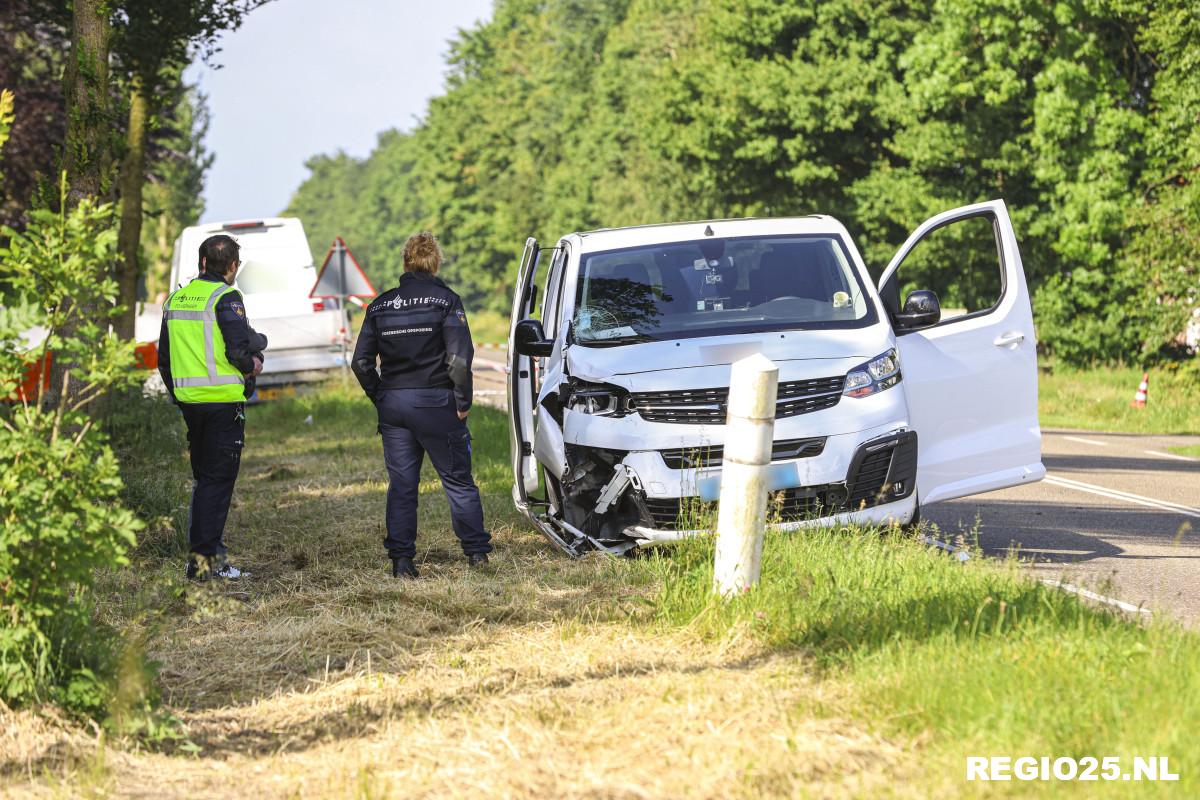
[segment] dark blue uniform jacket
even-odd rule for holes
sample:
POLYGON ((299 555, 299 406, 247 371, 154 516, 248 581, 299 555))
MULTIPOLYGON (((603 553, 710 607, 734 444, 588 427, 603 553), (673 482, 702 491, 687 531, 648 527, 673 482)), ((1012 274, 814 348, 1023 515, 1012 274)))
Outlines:
POLYGON ((381 389, 421 388, 452 388, 458 411, 467 411, 472 405, 472 374, 473 346, 465 313, 459 296, 437 277, 427 272, 404 272, 397 287, 382 294, 369 305, 356 343, 352 367, 365 393, 374 400, 381 389))

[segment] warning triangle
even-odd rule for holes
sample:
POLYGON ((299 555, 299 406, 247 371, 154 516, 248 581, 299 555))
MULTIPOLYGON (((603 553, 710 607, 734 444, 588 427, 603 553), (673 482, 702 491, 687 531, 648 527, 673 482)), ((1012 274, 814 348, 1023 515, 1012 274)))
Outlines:
POLYGON ((335 238, 321 268, 310 297, 323 298, 357 297, 364 299, 373 299, 378 294, 346 245, 340 236, 335 238))

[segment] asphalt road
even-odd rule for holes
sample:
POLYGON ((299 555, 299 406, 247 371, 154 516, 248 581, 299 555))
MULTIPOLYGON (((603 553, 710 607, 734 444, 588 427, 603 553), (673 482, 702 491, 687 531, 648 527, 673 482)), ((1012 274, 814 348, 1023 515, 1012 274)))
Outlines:
POLYGON ((1195 625, 1200 625, 1200 460, 1170 454, 1167 447, 1200 443, 1200 437, 1135 435, 1043 430, 1043 459, 1048 475, 1042 482, 923 508, 923 517, 941 528, 943 540, 977 529, 979 545, 990 555, 1003 556, 1012 547, 1044 579, 1064 582, 1195 625))
MULTIPOLYGON (((1169 446, 1200 444, 1200 436, 1151 436, 1043 430, 1043 458, 1048 478, 1038 483, 923 508, 923 518, 938 527, 934 534, 943 541, 976 540, 986 554, 1003 558, 1013 547, 1041 578, 1094 592, 1107 598, 1200 626, 1200 460, 1169 454, 1169 446)), ((503 350, 481 350, 476 358, 475 385, 478 402, 503 408, 506 400, 503 350)))

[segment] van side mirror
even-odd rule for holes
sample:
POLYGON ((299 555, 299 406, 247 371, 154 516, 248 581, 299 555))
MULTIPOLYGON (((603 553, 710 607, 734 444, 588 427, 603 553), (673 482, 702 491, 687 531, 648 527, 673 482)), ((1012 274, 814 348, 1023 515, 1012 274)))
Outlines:
POLYGON ((525 319, 518 322, 514 331, 514 347, 518 355, 533 357, 545 357, 550 355, 553 349, 553 341, 546 339, 542 323, 535 319, 525 319))
POLYGON ((941 314, 940 303, 935 292, 928 290, 914 290, 908 294, 902 311, 894 316, 894 326, 897 331, 907 331, 931 326, 937 324, 940 320, 941 314))

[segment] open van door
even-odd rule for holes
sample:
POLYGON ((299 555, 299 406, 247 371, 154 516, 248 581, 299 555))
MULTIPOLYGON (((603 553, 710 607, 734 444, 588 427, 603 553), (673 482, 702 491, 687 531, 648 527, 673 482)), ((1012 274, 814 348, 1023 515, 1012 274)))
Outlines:
POLYGON ((918 435, 918 502, 928 504, 1035 481, 1043 477, 1038 419, 1036 343, 1029 294, 1014 231, 1003 200, 998 200, 950 210, 931 218, 914 231, 880 277, 879 292, 895 328, 911 423, 918 435), (941 304, 922 291, 901 304, 901 289, 928 289, 940 279, 944 284, 941 304), (935 315, 930 311, 940 305, 948 306, 935 315))
POLYGON ((517 507, 523 511, 527 510, 530 493, 538 489, 538 476, 533 456, 535 380, 534 367, 531 357, 518 354, 516 348, 516 327, 519 322, 529 318, 533 311, 535 299, 535 279, 540 253, 537 240, 531 237, 527 241, 520 261, 514 295, 507 354, 507 390, 510 432, 510 451, 514 478, 513 497, 517 507))

